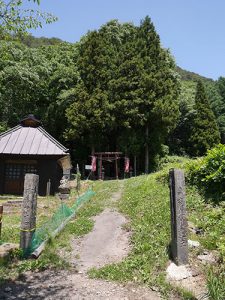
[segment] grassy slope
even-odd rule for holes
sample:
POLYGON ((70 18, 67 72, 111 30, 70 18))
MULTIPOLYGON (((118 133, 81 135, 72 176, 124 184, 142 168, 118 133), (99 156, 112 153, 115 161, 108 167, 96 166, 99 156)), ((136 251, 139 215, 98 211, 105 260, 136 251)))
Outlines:
MULTIPOLYGON (((165 165, 162 171, 146 176, 142 176, 126 180, 123 198, 119 205, 119 210, 129 218, 130 222, 127 228, 133 232, 132 239, 132 250, 130 254, 122 263, 110 265, 98 270, 93 269, 90 273, 91 276, 95 277, 121 281, 134 281, 140 283, 144 283, 150 286, 158 286, 162 293, 167 294, 170 288, 165 281, 165 271, 168 260, 168 256, 167 247, 170 241, 170 215, 168 179, 168 172, 169 168, 174 167, 184 168, 190 160, 177 158, 177 162, 165 165)), ((202 237, 189 235, 189 238, 199 239, 203 246, 207 248, 219 250, 217 240, 223 238, 225 217, 217 213, 222 209, 217 207, 215 208, 209 204, 205 204, 202 198, 194 188, 187 187, 187 197, 188 219, 193 222, 196 226, 203 226, 204 234, 202 237), (216 227, 216 223, 221 225, 216 227), (219 215, 219 218, 214 217, 219 215)), ((220 300, 224 299, 224 288, 225 284, 222 272, 224 271, 220 264, 209 271, 209 288, 216 290, 211 294, 211 299, 215 299, 220 300)), ((192 299, 191 294, 183 293, 183 298, 188 299, 192 299)), ((220 250, 221 259, 223 254, 220 250)))
POLYGON ((92 269, 89 274, 94 277, 105 278, 111 280, 117 280, 122 282, 127 281, 133 281, 139 283, 145 283, 149 286, 158 286, 163 293, 168 293, 169 287, 165 280, 165 271, 168 258, 167 247, 170 241, 170 217, 169 198, 168 187, 156 181, 157 173, 149 176, 141 176, 134 178, 125 181, 125 189, 123 197, 119 204, 119 209, 123 214, 127 216, 130 221, 127 225, 127 230, 132 230, 132 249, 129 255, 123 262, 106 266, 99 270, 92 269))
MULTIPOLYGON (((37 261, 30 260, 13 263, 0 270, 0 278, 7 278, 17 275, 25 270, 42 269, 51 267, 64 268, 69 265, 57 255, 58 250, 63 248, 70 252, 70 238, 76 236, 82 235, 90 231, 93 227, 93 222, 90 217, 99 213, 106 207, 117 205, 119 210, 127 217, 129 221, 125 228, 132 231, 132 249, 129 255, 122 263, 110 265, 98 270, 93 269, 90 273, 91 276, 124 282, 129 280, 139 283, 144 283, 150 286, 158 286, 162 293, 167 294, 171 289, 165 281, 165 271, 168 259, 167 247, 170 241, 170 220, 169 191, 167 181, 168 172, 169 168, 174 167, 185 168, 185 164, 190 161, 187 159, 175 158, 172 163, 164 165, 162 171, 146 176, 141 176, 123 181, 124 187, 124 191, 122 199, 116 204, 109 201, 112 193, 116 191, 121 183, 117 181, 99 182, 94 182, 94 189, 96 192, 96 196, 82 208, 78 211, 77 218, 70 223, 59 237, 52 243, 48 247, 37 261)), ((222 207, 213 208, 210 204, 206 205, 200 195, 192 188, 187 188, 187 196, 188 218, 197 226, 202 226, 204 230, 205 234, 199 238, 204 247, 219 250, 222 258, 223 252, 218 247, 218 241, 223 237, 225 220, 225 215, 221 214, 222 207)), ((221 275, 222 268, 217 267, 210 270, 209 283, 209 287, 213 290, 212 295, 219 295, 210 299, 223 300, 223 288, 224 280, 221 275)), ((193 299, 189 294, 183 294, 183 299, 193 299)), ((198 239, 195 235, 194 239, 198 239)))

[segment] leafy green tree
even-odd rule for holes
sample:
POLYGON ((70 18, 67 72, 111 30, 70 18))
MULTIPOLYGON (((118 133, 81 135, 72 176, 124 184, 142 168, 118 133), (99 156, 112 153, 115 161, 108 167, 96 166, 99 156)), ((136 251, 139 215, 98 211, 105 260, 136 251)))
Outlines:
POLYGON ((78 43, 76 44, 61 43, 60 45, 54 46, 48 46, 37 49, 39 50, 48 62, 49 68, 49 75, 46 81, 48 85, 48 88, 46 97, 46 101, 43 101, 45 108, 43 108, 42 118, 46 127, 52 135, 57 137, 60 141, 64 142, 64 136, 63 138, 64 131, 68 128, 68 124, 65 111, 71 103, 69 97, 68 100, 65 96, 77 83, 79 79, 79 75, 76 64, 78 57, 78 43))
POLYGON ((0 96, 1 116, 1 120, 11 127, 17 124, 21 117, 21 112, 24 114, 34 112, 32 113, 37 113, 38 107, 37 103, 38 99, 37 94, 41 93, 41 77, 44 81, 44 74, 46 70, 46 60, 42 57, 38 56, 36 52, 32 52, 24 46, 16 43, 6 42, 2 42, 0 49, 1 56, 0 61, 0 96))
POLYGON ((189 153, 194 156, 200 156, 205 154, 207 150, 211 148, 220 142, 220 135, 218 127, 216 121, 215 117, 210 107, 204 85, 201 81, 199 81, 196 88, 195 103, 194 110, 195 108, 195 116, 194 114, 189 140, 189 153))
POLYGON ((75 67, 77 58, 77 45, 72 45, 65 43, 52 47, 52 46, 41 47, 36 49, 29 48, 17 42, 2 42, 0 47, 0 122, 5 123, 7 128, 18 124, 19 120, 25 115, 31 113, 36 114, 42 121, 46 129, 54 136, 63 142, 63 133, 67 126, 67 120, 65 116, 65 112, 66 108, 69 103, 65 102, 61 99, 61 95, 77 83, 78 79, 78 74, 75 67))
POLYGON ((179 120, 174 130, 172 130, 168 137, 168 141, 167 141, 170 151, 170 153, 175 154, 182 155, 186 155, 188 151, 189 144, 188 140, 190 135, 190 130, 194 114, 195 114, 194 106, 195 102, 196 82, 189 80, 182 80, 181 83, 181 91, 179 97, 179 109, 180 113, 179 120))
MULTIPOLYGON (((41 12, 39 10, 29 9, 23 7, 24 1, 22 0, 10 0, 6 1, 0 0, 0 37, 1 39, 7 36, 14 34, 21 34, 25 33, 28 29, 41 27, 43 22, 50 23, 57 20, 57 18, 50 14, 41 12)), ((34 3, 40 4, 40 0, 33 0, 34 3)))

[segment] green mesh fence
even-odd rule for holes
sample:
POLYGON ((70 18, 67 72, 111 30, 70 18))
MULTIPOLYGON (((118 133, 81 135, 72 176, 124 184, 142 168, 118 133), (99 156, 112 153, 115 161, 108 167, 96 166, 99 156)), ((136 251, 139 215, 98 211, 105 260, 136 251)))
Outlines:
POLYGON ((86 202, 95 194, 90 188, 86 193, 80 196, 73 205, 72 207, 68 207, 65 203, 62 203, 59 208, 48 221, 43 224, 40 228, 36 229, 35 233, 33 235, 30 247, 27 250, 24 254, 24 256, 28 256, 29 255, 39 247, 42 243, 43 242, 49 238, 62 223, 66 221, 66 219, 76 212, 80 205, 86 202))

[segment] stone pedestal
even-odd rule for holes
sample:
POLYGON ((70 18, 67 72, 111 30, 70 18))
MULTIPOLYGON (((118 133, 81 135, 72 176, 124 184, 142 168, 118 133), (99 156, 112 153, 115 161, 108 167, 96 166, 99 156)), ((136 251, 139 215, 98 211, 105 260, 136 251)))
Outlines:
POLYGON ((1 245, 0 246, 0 265, 1 265, 7 262, 7 261, 10 257, 11 253, 15 250, 19 248, 19 245, 17 244, 9 243, 5 243, 1 245))

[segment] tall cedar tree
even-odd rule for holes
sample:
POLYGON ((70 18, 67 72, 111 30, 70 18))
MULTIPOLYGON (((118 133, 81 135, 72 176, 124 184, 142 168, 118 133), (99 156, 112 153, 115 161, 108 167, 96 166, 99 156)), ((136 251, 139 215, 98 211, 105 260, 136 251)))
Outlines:
POLYGON ((175 64, 169 52, 161 47, 159 37, 155 30, 154 26, 149 17, 147 16, 141 23, 137 33, 137 46, 136 50, 138 55, 141 67, 141 75, 139 88, 142 92, 141 100, 138 105, 139 109, 140 123, 143 127, 145 132, 145 172, 149 173, 149 164, 150 158, 154 163, 154 157, 160 150, 161 146, 168 134, 175 126, 179 116, 178 96, 180 89, 179 80, 175 68, 175 64))
POLYGON ((191 134, 189 138, 189 151, 191 155, 196 156, 201 156, 205 154, 207 150, 211 148, 220 142, 220 135, 217 123, 214 115, 210 107, 207 97, 204 85, 201 81, 198 81, 196 89, 195 101, 195 105, 194 107, 196 112, 193 120, 191 130, 191 134))
POLYGON ((77 138, 86 140, 86 147, 88 146, 92 148, 93 153, 95 146, 101 142, 101 138, 107 125, 111 124, 111 117, 109 109, 108 90, 108 83, 112 72, 110 47, 107 47, 103 36, 96 31, 88 33, 86 37, 81 41, 79 49, 79 57, 77 63, 78 70, 80 74, 80 80, 74 89, 68 91, 68 97, 73 98, 73 103, 67 108, 66 113, 70 126, 66 134, 68 138, 77 138))
POLYGON ((99 139, 100 146, 105 147, 100 139, 108 137, 110 150, 117 148, 117 142, 122 141, 120 137, 128 132, 136 138, 132 139, 134 146, 132 151, 137 152, 137 136, 136 131, 142 129, 143 135, 146 131, 145 141, 140 137, 139 142, 143 148, 145 144, 146 165, 145 172, 149 172, 149 144, 151 152, 151 160, 160 151, 160 147, 168 133, 175 125, 179 114, 178 105, 179 82, 174 62, 169 53, 160 47, 160 40, 149 17, 146 17, 138 28, 130 24, 120 24, 116 21, 112 21, 101 27, 99 31, 90 32, 81 43, 78 62, 78 69, 80 73, 81 80, 74 90, 69 92, 70 96, 74 98, 73 102, 67 110, 67 117, 71 127, 67 130, 68 137, 73 138, 87 137, 88 142, 96 145, 99 139))

